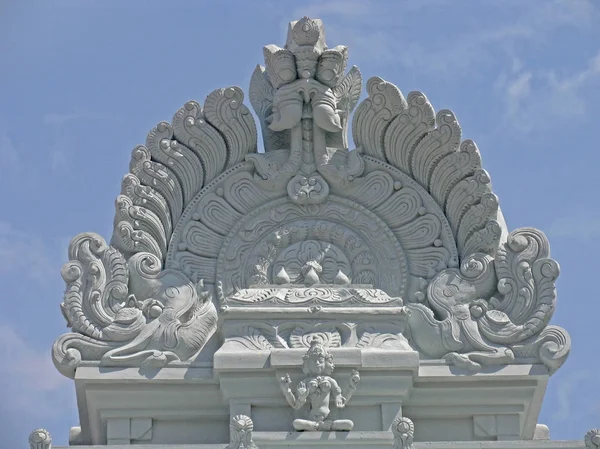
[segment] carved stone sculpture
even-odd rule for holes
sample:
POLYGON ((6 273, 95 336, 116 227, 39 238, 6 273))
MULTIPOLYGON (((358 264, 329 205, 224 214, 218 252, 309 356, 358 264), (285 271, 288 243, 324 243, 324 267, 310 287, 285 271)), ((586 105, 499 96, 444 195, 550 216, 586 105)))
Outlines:
POLYGON ((237 415, 232 418, 230 424, 230 442, 225 449, 259 449, 254 443, 252 439, 253 423, 249 417, 244 415, 237 415))
POLYGON ((338 409, 344 408, 356 390, 360 379, 358 371, 353 369, 348 386, 344 392, 336 380, 331 376, 334 369, 333 357, 328 352, 316 336, 311 342, 311 346, 303 357, 302 371, 306 376, 297 384, 295 396, 291 389, 291 379, 288 373, 280 379, 280 387, 289 405, 294 409, 301 409, 306 406, 308 410, 307 417, 295 419, 293 423, 294 428, 299 431, 315 431, 319 430, 350 431, 354 425, 352 421, 347 419, 330 419, 330 401, 332 401, 338 409))
POLYGON ((590 429, 586 434, 584 438, 586 449, 596 449, 600 448, 600 429, 590 429))
MULTIPOLYGON (((445 108, 436 113, 424 94, 412 91, 405 97, 396 86, 376 76, 366 82, 367 98, 357 106, 363 79, 355 66, 345 74, 348 52, 346 46, 327 47, 322 21, 305 17, 290 24, 286 47, 265 46, 265 67, 256 67, 248 93, 264 134, 265 153, 257 153, 257 130, 239 87, 214 90, 202 105, 192 100, 176 112, 171 122, 160 122, 134 150, 115 205, 114 231, 109 244, 92 232, 74 237, 62 274, 67 286, 62 309, 71 331, 57 340, 52 351, 55 364, 68 377, 83 363, 128 367, 161 367, 173 363, 192 363, 202 354, 211 361, 215 347, 206 344, 216 332, 224 341, 221 350, 265 351, 308 346, 317 335, 325 347, 414 350, 424 359, 434 359, 475 371, 492 364, 505 365, 525 360, 542 362, 551 374, 566 361, 571 340, 565 330, 548 324, 555 309, 558 264, 550 258, 549 242, 541 231, 525 227, 509 233, 475 142, 462 140, 462 131, 454 114, 445 108), (350 151, 346 133, 354 106, 352 131, 355 149, 350 151)), ((328 412, 309 419, 303 430, 326 420, 328 412)))
POLYGON ((47 430, 43 429, 37 429, 30 433, 29 440, 30 449, 52 449, 52 438, 50 434, 47 430))
POLYGON ((392 426, 392 431, 394 436, 394 440, 393 449, 412 449, 412 445, 414 437, 414 425, 412 421, 408 418, 404 417, 398 417, 394 422, 392 426))

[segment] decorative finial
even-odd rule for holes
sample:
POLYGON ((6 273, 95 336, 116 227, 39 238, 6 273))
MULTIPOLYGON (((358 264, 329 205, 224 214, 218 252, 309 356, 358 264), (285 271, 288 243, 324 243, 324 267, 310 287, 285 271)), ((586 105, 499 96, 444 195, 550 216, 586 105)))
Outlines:
POLYGON ((394 436, 394 442, 393 449, 412 449, 412 445, 414 436, 414 425, 412 421, 408 418, 404 417, 400 417, 395 419, 392 425, 392 432, 394 436))
POLYGON ((589 449, 599 449, 600 447, 600 429, 596 428, 597 429, 592 429, 587 432, 584 439, 586 448, 589 449))
POLYGON ((292 30, 295 42, 301 46, 315 46, 319 40, 320 34, 321 34, 319 24, 315 21, 306 16, 301 19, 294 25, 292 30))
POLYGON ((30 449, 51 449, 52 445, 52 438, 50 434, 47 430, 43 429, 36 429, 31 433, 29 437, 29 441, 30 449))
POLYGON ((259 449, 252 440, 253 422, 247 415, 236 415, 231 419, 230 426, 230 442, 226 449, 259 449))

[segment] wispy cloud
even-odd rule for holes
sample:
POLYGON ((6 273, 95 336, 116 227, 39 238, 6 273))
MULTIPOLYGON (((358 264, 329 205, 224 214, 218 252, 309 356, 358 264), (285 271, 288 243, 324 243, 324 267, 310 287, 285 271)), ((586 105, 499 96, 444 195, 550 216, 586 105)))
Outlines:
POLYGON ((66 123, 78 120, 105 121, 120 120, 120 116, 113 114, 107 114, 88 112, 72 111, 74 112, 63 112, 65 113, 54 112, 48 113, 43 116, 42 121, 43 125, 59 127, 65 125, 66 123))
POLYGON ((594 213, 596 214, 589 215, 575 214, 559 218, 549 227, 548 231, 549 237, 564 237, 587 241, 599 238, 600 236, 600 213, 594 213))
POLYGON ((575 371, 555 386, 556 395, 557 397, 558 407, 551 417, 552 420, 558 422, 564 421, 568 419, 572 416, 572 411, 571 402, 575 389, 581 387, 581 383, 590 379, 590 372, 587 370, 578 370, 580 371, 575 371))
POLYGON ((490 87, 504 105, 502 129, 507 125, 522 132, 528 132, 539 125, 546 126, 559 119, 577 120, 586 114, 591 106, 584 90, 600 80, 600 52, 567 74, 563 58, 544 58, 545 66, 540 66, 531 55, 541 51, 549 51, 548 42, 563 29, 576 29, 582 38, 600 22, 600 5, 592 0, 554 0, 543 2, 527 2, 508 0, 499 4, 489 3, 478 5, 490 19, 474 22, 465 17, 459 20, 445 19, 456 13, 457 4, 447 0, 437 0, 433 2, 386 2, 385 7, 373 0, 350 0, 312 3, 295 10, 296 17, 306 14, 326 20, 326 32, 340 37, 350 48, 351 56, 366 65, 370 62, 403 67, 415 80, 423 76, 447 84, 468 83, 475 79, 485 83, 490 79, 497 79, 490 87), (435 24, 435 29, 426 28, 429 23, 435 24))
POLYGON ((44 284, 57 278, 58 274, 58 261, 52 256, 52 252, 49 248, 47 243, 40 236, 27 233, 14 228, 10 223, 6 222, 0 221, 0 278, 17 275, 26 277, 37 282, 44 284))
POLYGON ((68 380, 58 373, 50 358, 49 351, 40 351, 32 348, 11 326, 0 324, 0 359, 7 362, 0 364, 0 385, 3 390, 3 401, 0 401, 0 410, 9 413, 19 413, 24 411, 38 417, 49 416, 55 412, 55 406, 48 394, 70 384, 68 380))
POLYGON ((3 173, 14 173, 19 171, 21 164, 18 152, 11 139, 6 135, 0 135, 0 166, 2 169, 3 173))
POLYGON ((564 27, 591 28, 600 21, 600 7, 591 0, 556 0, 542 3, 508 0, 499 5, 489 3, 483 6, 495 20, 488 22, 471 22, 467 20, 453 28, 454 21, 443 22, 449 12, 456 9, 456 3, 446 0, 420 2, 406 1, 386 2, 384 7, 377 1, 360 0, 316 2, 294 9, 294 17, 305 15, 326 19, 327 30, 344 38, 344 44, 349 45, 353 56, 365 61, 374 59, 399 65, 418 74, 459 77, 472 76, 485 67, 494 64, 503 64, 498 60, 518 56, 525 42, 543 44, 551 34, 564 27), (428 24, 434 24, 438 29, 428 29, 428 24), (415 33, 415 23, 421 32, 415 33))

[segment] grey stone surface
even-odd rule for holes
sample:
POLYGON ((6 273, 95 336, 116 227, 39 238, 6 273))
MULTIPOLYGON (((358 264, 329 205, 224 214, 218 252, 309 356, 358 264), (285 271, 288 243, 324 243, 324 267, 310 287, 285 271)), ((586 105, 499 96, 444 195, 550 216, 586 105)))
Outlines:
POLYGON ((352 442, 356 447, 386 445, 409 449, 413 441, 532 440, 548 377, 566 361, 571 343, 567 331, 548 324, 554 312, 559 265, 551 258, 547 237, 538 229, 524 228, 509 232, 475 142, 461 139, 461 128, 451 110, 435 111, 423 93, 413 91, 405 97, 395 85, 375 76, 366 82, 367 98, 358 104, 363 81, 357 66, 346 71, 348 50, 345 46, 327 47, 322 21, 305 18, 290 24, 286 47, 265 46, 265 67, 256 67, 248 93, 262 130, 265 152, 257 152, 257 129, 239 86, 214 90, 202 105, 192 100, 176 112, 171 122, 160 122, 147 136, 146 143, 135 148, 117 200, 113 234, 109 243, 95 233, 78 234, 69 245, 69 261, 61 271, 67 287, 61 308, 71 330, 54 342, 53 357, 57 370, 75 380, 82 422, 70 440, 76 444, 224 444, 231 438, 231 447, 249 447, 253 428, 258 446, 282 447, 283 439, 302 448, 312 437, 287 430, 343 430, 326 443, 352 442), (305 367, 302 357, 315 344, 336 361, 336 376, 305 367), (360 368, 360 385, 347 408, 350 392, 337 393, 335 386, 357 383, 360 368), (355 149, 349 150, 348 127, 351 119, 355 149))
POLYGON ((43 429, 36 429, 30 434, 29 439, 29 443, 30 449, 52 449, 52 438, 50 434, 47 430, 43 429))

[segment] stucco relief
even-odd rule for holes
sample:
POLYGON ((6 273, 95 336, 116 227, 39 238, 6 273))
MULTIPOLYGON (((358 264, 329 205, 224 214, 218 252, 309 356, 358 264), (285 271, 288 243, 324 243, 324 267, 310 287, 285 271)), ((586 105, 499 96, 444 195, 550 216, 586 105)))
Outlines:
POLYGON ((558 264, 550 258, 549 243, 541 231, 526 227, 509 233, 475 142, 465 139, 454 113, 444 109, 436 113, 424 94, 412 91, 405 97, 396 86, 376 76, 366 82, 367 99, 357 105, 363 79, 355 66, 346 73, 347 47, 327 48, 322 21, 305 18, 291 23, 286 47, 265 46, 265 67, 256 67, 248 93, 263 133, 265 152, 257 153, 257 130, 240 87, 214 90, 202 105, 191 100, 175 113, 171 123, 161 122, 149 133, 145 144, 135 148, 117 200, 113 236, 108 244, 97 234, 85 233, 73 238, 62 274, 67 286, 62 308, 71 332, 59 338, 52 349, 55 365, 69 377, 83 360, 116 366, 158 366, 195 359, 215 332, 246 350, 301 347, 320 334, 326 346, 413 348, 424 358, 445 359, 448 363, 476 370, 487 364, 507 364, 534 358, 553 372, 563 364, 570 350, 570 339, 565 330, 548 324, 555 309, 558 264), (259 314, 262 306, 267 314, 280 307, 288 317, 242 318, 246 310, 259 314), (349 151, 347 132, 350 119, 355 149, 349 151), (386 320, 370 320, 377 314, 386 320))

